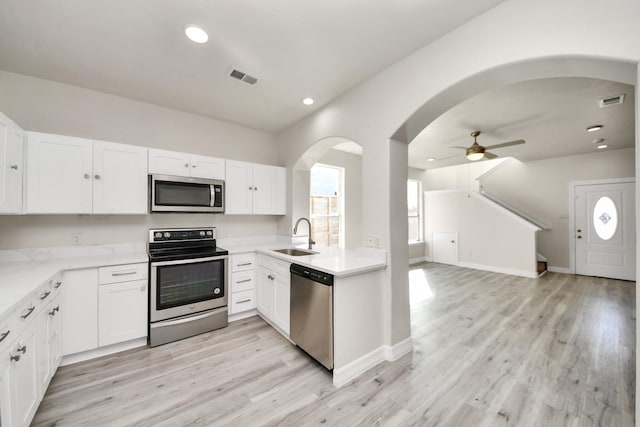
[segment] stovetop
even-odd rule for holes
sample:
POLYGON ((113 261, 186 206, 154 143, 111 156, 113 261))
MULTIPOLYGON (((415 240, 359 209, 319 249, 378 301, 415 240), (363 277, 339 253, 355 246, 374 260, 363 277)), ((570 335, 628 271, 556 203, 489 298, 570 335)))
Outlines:
POLYGON ((216 245, 216 237, 215 227, 205 227, 201 228, 183 228, 149 229, 149 237, 148 252, 151 261, 162 261, 212 257, 223 256, 228 255, 228 251, 216 245))

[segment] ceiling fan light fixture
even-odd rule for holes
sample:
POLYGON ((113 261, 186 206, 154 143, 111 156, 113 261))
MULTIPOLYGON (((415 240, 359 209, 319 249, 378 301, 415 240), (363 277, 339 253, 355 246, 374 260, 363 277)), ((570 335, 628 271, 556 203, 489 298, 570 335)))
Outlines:
POLYGON ((592 132, 597 131, 603 128, 603 125, 594 125, 586 128, 587 133, 588 132, 592 132))
POLYGON ((473 161, 482 160, 480 159, 484 158, 484 150, 480 151, 474 151, 468 150, 466 156, 468 160, 473 161))

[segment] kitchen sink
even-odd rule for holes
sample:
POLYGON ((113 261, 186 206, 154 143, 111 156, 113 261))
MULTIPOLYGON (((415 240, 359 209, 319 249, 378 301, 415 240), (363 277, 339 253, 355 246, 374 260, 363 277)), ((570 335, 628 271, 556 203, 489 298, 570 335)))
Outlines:
POLYGON ((273 250, 273 251, 292 256, 297 256, 312 255, 316 253, 314 252, 295 248, 286 248, 284 249, 279 249, 273 250))

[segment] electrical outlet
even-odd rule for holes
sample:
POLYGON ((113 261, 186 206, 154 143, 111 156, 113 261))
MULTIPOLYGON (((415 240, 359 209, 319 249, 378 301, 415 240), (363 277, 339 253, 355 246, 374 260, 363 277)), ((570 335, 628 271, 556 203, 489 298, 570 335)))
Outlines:
POLYGON ((82 245, 82 233, 80 232, 76 232, 78 233, 72 233, 72 244, 75 245, 82 245))
POLYGON ((372 235, 367 235, 366 244, 367 247, 369 247, 373 248, 374 246, 374 236, 372 235))
POLYGON ((381 248, 381 237, 377 235, 374 235, 373 237, 374 241, 374 245, 373 247, 377 248, 381 248))

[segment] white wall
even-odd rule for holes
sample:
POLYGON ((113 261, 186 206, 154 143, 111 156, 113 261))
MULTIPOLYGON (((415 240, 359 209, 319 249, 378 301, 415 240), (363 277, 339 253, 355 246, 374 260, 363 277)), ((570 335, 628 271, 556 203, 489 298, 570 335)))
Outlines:
POLYGON ((482 185, 487 192, 512 206, 545 223, 551 229, 540 232, 538 236, 538 252, 547 258, 549 267, 565 269, 570 268, 570 242, 569 217, 569 185, 570 181, 597 179, 635 177, 634 148, 620 150, 602 151, 587 154, 542 160, 524 163, 517 161, 509 161, 482 179, 482 185))
POLYGON ((496 167, 509 158, 497 158, 499 159, 486 160, 475 162, 470 162, 458 165, 428 170, 426 171, 424 191, 428 191, 454 189, 461 189, 479 191, 479 183, 478 178, 496 167))
POLYGON ((441 191, 425 192, 425 232, 428 239, 427 248, 427 256, 430 260, 433 255, 433 247, 432 232, 458 232, 458 265, 530 277, 536 277, 536 246, 535 227, 492 202, 475 193, 471 194, 465 190, 441 191))
MULTIPOLYGON (((35 78, 0 71, 0 110, 24 129, 167 149, 205 155, 279 165, 274 137, 266 133, 232 124, 133 100, 35 78)), ((83 232, 83 244, 114 243, 146 241, 148 228, 160 226, 218 226, 219 236, 239 236, 276 234, 279 217, 261 216, 187 215, 168 214, 147 216, 35 216, 0 216, 0 248, 17 248, 39 246, 63 246, 71 244, 71 233, 83 232)))
POLYGON ((345 248, 355 248, 363 245, 360 227, 360 223, 362 215, 362 156, 337 150, 331 150, 317 161, 320 163, 344 168, 345 190, 344 198, 345 204, 345 248))

